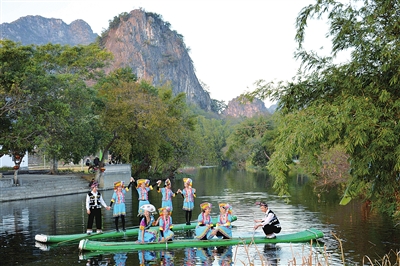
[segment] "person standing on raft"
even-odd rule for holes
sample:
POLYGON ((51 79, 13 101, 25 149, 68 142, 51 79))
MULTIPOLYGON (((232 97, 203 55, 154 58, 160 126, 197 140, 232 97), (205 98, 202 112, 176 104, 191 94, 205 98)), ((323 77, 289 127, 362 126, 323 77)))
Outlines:
POLYGON ((276 234, 280 232, 281 230, 281 226, 279 221, 275 213, 268 208, 268 204, 264 202, 256 202, 256 205, 260 205, 260 209, 265 215, 264 219, 254 220, 255 223, 258 223, 254 226, 254 230, 258 229, 261 226, 267 238, 276 238, 276 234))
POLYGON ((136 183, 136 188, 138 195, 139 204, 138 209, 138 215, 143 215, 143 209, 140 207, 146 204, 150 204, 149 200, 148 199, 148 192, 151 190, 153 190, 153 188, 150 184, 150 180, 146 179, 140 179, 136 181, 132 178, 134 183, 136 183))
POLYGON ((115 202, 115 204, 113 210, 113 216, 115 220, 116 231, 119 232, 118 224, 119 222, 119 217, 121 217, 122 225, 122 229, 124 232, 126 231, 125 226, 125 218, 126 214, 125 201, 125 195, 127 191, 129 191, 130 188, 133 182, 133 178, 131 177, 129 185, 125 189, 124 185, 124 181, 120 181, 114 182, 114 192, 112 197, 111 199, 110 206, 111 208, 115 202))
POLYGON ((92 183, 91 188, 92 190, 87 194, 86 199, 86 208, 88 216, 87 230, 87 234, 89 234, 89 235, 93 232, 92 228, 94 220, 95 219, 96 221, 97 233, 102 233, 102 223, 101 210, 101 206, 103 206, 108 210, 112 209, 105 203, 105 202, 100 192, 97 191, 98 187, 98 183, 96 181, 92 183))
POLYGON ((192 216, 192 211, 194 207, 194 199, 196 196, 196 189, 192 188, 192 180, 189 178, 183 178, 184 186, 184 187, 183 191, 179 189, 178 189, 177 193, 181 193, 182 196, 184 200, 183 205, 183 209, 185 212, 186 225, 190 225, 192 223, 190 223, 192 216))
POLYGON ((160 188, 159 185, 161 184, 161 180, 158 180, 157 183, 157 192, 162 193, 162 208, 167 207, 171 208, 170 209, 170 215, 172 215, 173 208, 172 201, 172 197, 175 197, 175 193, 171 190, 171 182, 168 178, 165 182, 165 186, 164 188, 160 188))
POLYGON ((211 203, 205 202, 201 204, 200 203, 201 212, 198 217, 198 224, 195 229, 195 234, 196 234, 195 238, 201 240, 208 240, 215 236, 215 232, 212 230, 213 226, 212 221, 210 214, 212 206, 211 203))
POLYGON ((230 205, 226 203, 220 203, 219 205, 220 213, 218 221, 216 225, 215 231, 215 235, 219 238, 228 239, 232 238, 232 228, 231 224, 232 220, 232 213, 231 209, 232 209, 231 205, 230 205))

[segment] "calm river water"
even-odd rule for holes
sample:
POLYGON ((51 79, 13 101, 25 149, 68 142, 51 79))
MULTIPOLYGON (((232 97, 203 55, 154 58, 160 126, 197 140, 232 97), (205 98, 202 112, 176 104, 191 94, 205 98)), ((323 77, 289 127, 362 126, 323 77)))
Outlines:
MULTIPOLYGON (((339 198, 333 191, 316 196, 309 185, 299 182, 291 184, 292 196, 289 203, 275 195, 271 187, 271 181, 266 174, 233 171, 216 168, 192 170, 193 180, 193 187, 197 189, 197 197, 195 201, 194 220, 199 212, 199 204, 204 201, 212 202, 213 206, 212 215, 217 216, 219 202, 227 202, 233 205, 233 213, 238 217, 233 232, 233 236, 253 236, 253 219, 263 216, 258 207, 253 203, 260 200, 267 201, 274 212, 278 215, 283 229, 281 234, 292 233, 312 227, 322 230, 326 236, 316 245, 300 244, 254 245, 249 247, 237 246, 224 249, 197 249, 189 248, 178 250, 135 252, 115 254, 103 254, 79 253, 77 244, 56 247, 40 246, 34 241, 35 234, 67 234, 80 233, 85 231, 87 217, 84 206, 85 194, 3 203, 0 209, 0 221, 1 265, 142 265, 223 265, 301 265, 311 258, 313 266, 318 259, 322 263, 325 259, 332 265, 342 265, 340 246, 334 235, 341 239, 346 264, 361 265, 365 255, 377 260, 392 251, 400 251, 400 225, 396 226, 388 219, 377 214, 355 201, 346 206, 338 206, 339 198)), ((127 226, 136 226, 139 220, 136 216, 137 208, 137 192, 127 193, 127 226)), ((173 218, 175 223, 183 223, 185 219, 181 208, 183 199, 179 196, 173 200, 174 208, 173 218)), ((105 231, 114 228, 112 212, 103 210, 105 231)), ((150 194, 150 200, 156 207, 160 206, 161 196, 153 190, 150 194)), ((173 184, 173 191, 183 187, 182 180, 176 180, 173 184)), ((104 191, 103 196, 108 204, 113 191, 104 191)), ((184 233, 176 233, 177 238, 189 237, 184 233)), ((262 235, 262 231, 256 231, 255 235, 262 235)))

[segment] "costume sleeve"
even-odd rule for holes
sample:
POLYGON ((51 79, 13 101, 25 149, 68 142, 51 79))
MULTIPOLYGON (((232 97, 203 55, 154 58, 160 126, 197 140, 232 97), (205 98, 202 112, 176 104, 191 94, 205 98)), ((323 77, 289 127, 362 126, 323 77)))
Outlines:
POLYGON ((110 207, 112 207, 112 206, 115 201, 116 197, 116 193, 114 191, 112 198, 111 197, 110 207))
POLYGON ((173 228, 173 223, 171 215, 170 218, 170 225, 169 229, 172 230, 173 228))
POLYGON ((102 206, 107 207, 107 205, 104 200, 101 194, 100 196, 100 202, 102 206))
POLYGON ((90 199, 89 194, 87 194, 86 197, 86 210, 89 210, 91 208, 89 207, 90 199))
POLYGON ((263 219, 262 223, 260 223, 264 226, 268 224, 269 223, 271 222, 274 217, 274 214, 273 213, 269 213, 267 217, 263 219))
POLYGON ((161 237, 164 237, 163 226, 164 224, 163 219, 160 219, 159 222, 159 230, 161 237))
POLYGON ((131 181, 128 185, 126 189, 126 191, 129 191, 130 187, 133 185, 133 181, 131 181))
POLYGON ((196 189, 193 188, 193 197, 196 198, 196 189))
POLYGON ((140 230, 144 230, 146 226, 145 219, 146 218, 142 218, 142 220, 140 222, 139 228, 140 230))
POLYGON ((202 213, 200 213, 197 220, 198 221, 198 225, 200 226, 204 226, 205 224, 204 225, 203 220, 202 213))

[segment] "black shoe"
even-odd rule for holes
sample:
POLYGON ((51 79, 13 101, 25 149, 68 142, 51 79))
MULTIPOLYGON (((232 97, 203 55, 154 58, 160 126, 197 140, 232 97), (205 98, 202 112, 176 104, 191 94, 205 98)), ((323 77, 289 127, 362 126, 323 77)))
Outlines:
POLYGON ((118 229, 116 229, 116 232, 120 232, 120 230, 118 229))
POLYGON ((191 225, 191 223, 189 222, 187 222, 186 225, 191 225))
POLYGON ((123 229, 123 232, 126 232, 126 229, 123 229))

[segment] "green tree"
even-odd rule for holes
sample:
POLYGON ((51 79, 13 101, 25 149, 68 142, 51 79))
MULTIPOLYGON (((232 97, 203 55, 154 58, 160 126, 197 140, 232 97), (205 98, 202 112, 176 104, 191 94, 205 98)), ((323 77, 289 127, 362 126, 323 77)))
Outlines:
POLYGON ((392 0, 377 0, 351 1, 345 4, 341 1, 327 0, 319 0, 303 9, 297 19, 297 30, 296 39, 299 45, 297 56, 303 63, 302 73, 291 82, 277 84, 261 82, 259 88, 252 96, 269 96, 278 101, 283 115, 275 152, 268 167, 276 178, 274 186, 281 195, 288 193, 286 175, 288 167, 285 163, 294 154, 310 158, 316 162, 321 153, 339 145, 349 157, 351 180, 350 195, 356 196, 356 190, 351 189, 360 185, 364 188, 361 196, 372 200, 373 204, 394 217, 400 217, 400 126, 398 121, 400 116, 400 88, 399 84, 400 46, 400 2, 392 0), (332 40, 332 57, 319 57, 316 53, 302 50, 308 20, 325 16, 325 13, 330 26, 329 34, 332 40), (352 52, 349 62, 338 65, 332 64, 332 58, 337 54, 346 50, 352 52))
POLYGON ((93 149, 95 145, 91 121, 94 115, 91 109, 94 93, 87 87, 87 82, 92 82, 102 73, 101 69, 107 60, 111 58, 111 54, 102 50, 97 45, 79 46, 65 46, 49 44, 41 46, 25 46, 3 39, 0 43, 0 95, 3 100, 0 104, 0 118, 3 122, 0 128, 0 142, 9 152, 32 150, 35 146, 43 149, 51 158, 77 161, 93 149))
POLYGON ((111 73, 98 84, 99 95, 102 100, 102 106, 99 110, 103 128, 108 132, 108 136, 103 147, 112 148, 113 152, 121 155, 123 160, 132 164, 133 175, 137 176, 143 173, 151 173, 174 172, 182 163, 187 155, 188 137, 194 129, 195 120, 187 111, 184 93, 173 96, 171 88, 155 88, 145 81, 138 81, 129 68, 117 70, 111 73))
POLYGON ((228 139, 227 151, 226 154, 228 158, 236 163, 239 168, 245 168, 249 164, 256 166, 262 167, 266 166, 274 149, 273 141, 275 137, 273 122, 271 116, 257 116, 259 117, 248 118, 244 120, 234 128, 228 139))

